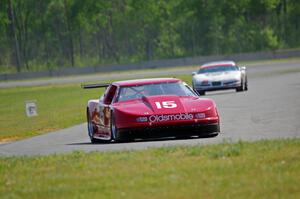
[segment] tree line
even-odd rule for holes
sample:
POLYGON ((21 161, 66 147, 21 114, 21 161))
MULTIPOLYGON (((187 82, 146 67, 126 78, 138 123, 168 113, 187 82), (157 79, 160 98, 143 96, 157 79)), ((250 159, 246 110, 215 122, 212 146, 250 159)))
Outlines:
POLYGON ((294 48, 300 46, 300 0, 294 0, 85 0, 0 0, 0 72, 13 72, 43 70, 51 70, 61 67, 79 67, 111 63, 128 63, 146 60, 217 54, 223 54, 269 50, 284 48, 294 48))

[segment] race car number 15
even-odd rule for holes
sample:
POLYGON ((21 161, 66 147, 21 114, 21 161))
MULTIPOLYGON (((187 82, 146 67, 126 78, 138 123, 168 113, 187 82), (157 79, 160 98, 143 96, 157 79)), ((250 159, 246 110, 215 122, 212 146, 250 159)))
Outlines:
POLYGON ((168 108, 166 109, 172 108, 176 108, 177 107, 177 103, 176 105, 175 101, 162 101, 164 102, 159 103, 161 102, 155 102, 157 109, 168 108))

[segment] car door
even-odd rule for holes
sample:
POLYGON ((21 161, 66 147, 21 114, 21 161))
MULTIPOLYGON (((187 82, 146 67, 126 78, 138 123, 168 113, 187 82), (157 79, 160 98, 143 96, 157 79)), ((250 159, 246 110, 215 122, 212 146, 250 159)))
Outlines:
POLYGON ((115 97, 117 89, 117 86, 113 85, 110 85, 107 89, 103 97, 103 100, 101 104, 100 102, 100 108, 99 106, 100 112, 100 122, 101 128, 104 134, 109 135, 110 133, 111 112, 111 107, 113 100, 115 97))

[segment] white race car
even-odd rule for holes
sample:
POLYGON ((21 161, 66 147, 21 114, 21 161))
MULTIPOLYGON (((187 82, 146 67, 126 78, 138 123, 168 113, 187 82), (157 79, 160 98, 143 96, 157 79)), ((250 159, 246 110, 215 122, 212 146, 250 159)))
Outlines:
POLYGON ((193 76, 192 81, 193 89, 201 95, 205 95, 205 91, 211 91, 229 89, 236 89, 237 92, 244 91, 248 90, 248 86, 246 70, 246 66, 237 66, 235 62, 231 61, 221 61, 217 62, 213 62, 207 63, 201 66, 198 72, 193 72, 193 76))

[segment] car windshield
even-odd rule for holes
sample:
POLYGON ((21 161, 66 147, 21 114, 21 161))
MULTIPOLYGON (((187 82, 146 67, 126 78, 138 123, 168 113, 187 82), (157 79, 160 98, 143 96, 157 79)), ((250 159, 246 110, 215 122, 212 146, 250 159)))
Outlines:
POLYGON ((209 73, 217 72, 232 71, 237 71, 238 69, 238 67, 236 66, 213 66, 211 67, 201 68, 198 72, 198 74, 209 73))
POLYGON ((169 83, 149 84, 141 85, 137 86, 121 87, 119 93, 117 101, 124 101, 142 98, 144 96, 165 95, 189 96, 197 96, 197 94, 195 93, 189 88, 182 83, 176 82, 171 82, 173 83, 169 83))

